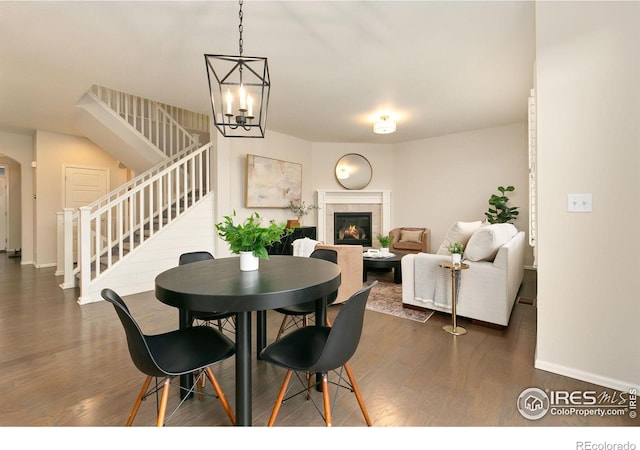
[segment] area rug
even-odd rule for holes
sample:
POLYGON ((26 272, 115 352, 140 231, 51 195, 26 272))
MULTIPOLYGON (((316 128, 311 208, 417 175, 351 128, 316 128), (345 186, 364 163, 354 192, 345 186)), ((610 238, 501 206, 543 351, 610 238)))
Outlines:
POLYGON ((392 277, 388 279, 385 275, 380 276, 376 274, 375 276, 369 275, 368 282, 374 279, 378 279, 378 284, 371 290, 366 308, 370 310, 398 317, 412 320, 424 323, 433 315, 433 311, 422 311, 405 308, 402 305, 402 284, 396 284, 392 281, 392 277))

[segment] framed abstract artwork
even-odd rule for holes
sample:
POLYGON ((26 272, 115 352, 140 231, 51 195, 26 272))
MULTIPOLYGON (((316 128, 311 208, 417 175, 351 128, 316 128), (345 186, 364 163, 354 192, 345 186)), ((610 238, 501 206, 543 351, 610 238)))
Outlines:
POLYGON ((302 166, 301 164, 274 159, 248 154, 246 162, 246 190, 245 207, 278 208, 286 208, 290 201, 299 202, 301 198, 302 166))

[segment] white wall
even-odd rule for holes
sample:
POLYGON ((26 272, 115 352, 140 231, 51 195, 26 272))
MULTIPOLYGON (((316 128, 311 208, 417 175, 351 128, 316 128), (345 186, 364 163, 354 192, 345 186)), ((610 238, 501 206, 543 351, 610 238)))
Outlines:
POLYGON ((64 184, 63 175, 63 165, 75 165, 94 168, 107 168, 110 172, 111 189, 115 188, 126 182, 127 170, 118 167, 118 161, 87 139, 78 137, 42 131, 37 131, 35 145, 35 158, 37 165, 35 178, 36 182, 36 201, 35 252, 34 259, 36 267, 56 265, 56 213, 62 210, 64 201, 63 188, 64 184))
MULTIPOLYGON (((373 174, 371 182, 365 189, 391 189, 391 227, 404 226, 426 226, 432 230, 432 248, 439 245, 451 224, 458 220, 483 220, 490 195, 497 192, 497 185, 515 185, 517 190, 510 196, 513 206, 520 206, 520 218, 514 223, 518 228, 528 232, 528 197, 527 124, 523 122, 506 126, 451 135, 394 145, 374 144, 312 143, 314 185, 316 189, 331 190, 342 190, 335 177, 335 165, 339 158, 347 153, 357 153, 366 157, 372 165, 373 174)), ((533 252, 528 248, 526 264, 533 264, 533 252)), ((523 93, 523 108, 527 101, 527 93, 523 93)))
POLYGON ((355 153, 364 156, 372 166, 372 178, 370 184, 364 189, 382 190, 391 189, 393 185, 394 163, 394 150, 392 145, 386 144, 320 143, 312 143, 313 165, 313 183, 315 190, 346 190, 337 181, 335 174, 335 165, 342 156, 349 153, 355 153))
MULTIPOLYGON (((301 164, 302 168, 302 199, 308 203, 315 202, 313 176, 314 169, 312 165, 311 146, 309 142, 272 131, 268 131, 263 139, 235 139, 223 138, 216 131, 216 149, 214 157, 216 161, 214 187, 216 191, 215 223, 222 221, 224 216, 231 215, 235 209, 239 221, 247 217, 254 211, 258 212, 265 222, 273 219, 279 222, 285 222, 289 219, 295 218, 288 209, 280 208, 245 208, 246 176, 246 160, 248 154, 261 156, 301 164)), ((220 239, 216 239, 216 255, 223 256, 230 255, 227 244, 220 239)), ((305 218, 305 225, 315 226, 315 219, 310 215, 305 218)), ((212 224, 212 233, 215 233, 214 224, 212 224)))
POLYGON ((640 251, 640 234, 637 229, 640 218, 640 71, 638 60, 640 50, 640 2, 538 2, 536 6, 539 218, 538 257, 538 329, 536 367, 617 389, 640 388, 640 347, 637 329, 640 322, 640 269, 635 260, 640 251), (593 213, 567 213, 567 195, 571 193, 591 193, 593 197, 593 213))
POLYGON ((21 264, 32 264, 34 260, 34 254, 33 233, 34 227, 33 174, 34 170, 31 166, 31 163, 34 159, 34 140, 32 135, 0 131, 0 154, 3 154, 19 163, 21 172, 20 177, 21 204, 20 207, 21 212, 20 225, 20 243, 15 245, 21 246, 21 264))
MULTIPOLYGON (((432 247, 437 248, 452 223, 458 220, 483 220, 490 195, 497 192, 498 185, 515 185, 517 190, 509 196, 511 205, 520 207, 520 215, 515 224, 519 229, 528 232, 528 175, 527 124, 523 122, 504 126, 394 145, 384 144, 312 143, 270 131, 264 139, 218 139, 217 153, 228 155, 220 160, 222 177, 229 177, 228 181, 219 183, 218 189, 226 189, 227 183, 231 190, 228 194, 228 205, 224 206, 225 199, 218 200, 218 219, 236 209, 239 219, 247 216, 255 209, 266 219, 285 220, 292 217, 288 210, 244 208, 246 154, 254 154, 303 164, 303 200, 316 203, 315 191, 320 190, 342 190, 335 177, 335 163, 346 153, 358 153, 367 158, 371 164, 373 173, 371 183, 364 189, 388 189, 392 191, 392 226, 426 226, 432 230, 432 247)), ((304 218, 304 225, 315 225, 317 221, 315 213, 304 218)), ((533 251, 528 247, 526 264, 533 265, 533 251)), ((528 100, 523 92, 523 109, 528 100)))
MULTIPOLYGON (((392 209, 392 227, 406 226, 425 227, 431 229, 431 251, 436 252, 450 226, 457 221, 471 221, 484 220, 491 194, 498 194, 497 187, 511 185, 515 186, 515 191, 509 194, 509 205, 519 207, 519 215, 514 224, 518 229, 528 234, 528 146, 527 124, 523 122, 494 128, 466 132, 399 144, 394 148, 394 161, 392 209)), ((533 251, 527 245, 525 265, 533 265, 533 251)), ((527 93, 523 93, 523 109, 527 101, 527 93)))

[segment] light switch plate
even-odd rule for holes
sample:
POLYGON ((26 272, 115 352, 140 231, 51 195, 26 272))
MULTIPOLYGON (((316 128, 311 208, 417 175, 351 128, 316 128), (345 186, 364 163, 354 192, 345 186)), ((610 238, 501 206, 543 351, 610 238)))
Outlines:
POLYGON ((567 208, 568 212, 592 212, 592 194, 568 194, 568 204, 567 208))

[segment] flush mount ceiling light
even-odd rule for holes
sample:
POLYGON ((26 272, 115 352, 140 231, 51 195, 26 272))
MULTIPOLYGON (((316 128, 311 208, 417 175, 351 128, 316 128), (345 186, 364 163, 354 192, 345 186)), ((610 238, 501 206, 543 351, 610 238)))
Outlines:
POLYGON ((392 133, 396 131, 396 122, 387 115, 382 115, 379 119, 374 122, 373 129, 374 133, 379 134, 388 134, 392 133))
POLYGON ((205 54, 205 60, 213 113, 214 124, 224 137, 240 137, 263 138, 265 134, 270 87, 270 81, 267 61, 267 57, 251 57, 243 56, 243 13, 242 9, 243 1, 239 0, 239 56, 205 54))

